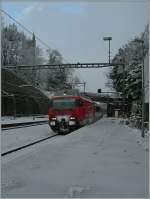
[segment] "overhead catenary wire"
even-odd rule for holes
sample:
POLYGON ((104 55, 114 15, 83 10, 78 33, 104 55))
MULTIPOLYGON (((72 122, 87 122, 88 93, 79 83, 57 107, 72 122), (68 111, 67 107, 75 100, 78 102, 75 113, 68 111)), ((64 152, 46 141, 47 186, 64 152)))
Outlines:
MULTIPOLYGON (((16 22, 14 23, 16 23, 21 27, 27 31, 28 33, 33 34, 33 31, 32 31, 27 28, 22 24, 16 20, 16 19, 11 16, 5 11, 1 9, 0 10, 0 11, 7 15, 8 17, 14 21, 16 22)), ((35 34, 35 38, 36 38, 44 45, 49 49, 51 49, 48 45, 37 36, 35 34)))
MULTIPOLYGON (((29 33, 32 34, 34 34, 32 33, 35 32, 30 30, 21 23, 18 21, 13 17, 5 11, 2 9, 0 9, 1 13, 2 12, 17 24, 29 33)), ((53 49, 48 45, 47 44, 47 43, 42 40, 37 36, 35 34, 35 38, 39 41, 50 50, 51 49, 53 49)), ((67 63, 69 63, 69 61, 67 61, 64 57, 63 60, 67 63)))

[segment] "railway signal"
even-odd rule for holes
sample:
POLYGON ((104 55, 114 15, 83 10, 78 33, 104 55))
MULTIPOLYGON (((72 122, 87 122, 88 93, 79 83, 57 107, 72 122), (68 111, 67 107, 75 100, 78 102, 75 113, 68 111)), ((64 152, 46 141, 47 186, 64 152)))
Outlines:
POLYGON ((97 92, 100 93, 101 93, 101 89, 98 89, 97 92))

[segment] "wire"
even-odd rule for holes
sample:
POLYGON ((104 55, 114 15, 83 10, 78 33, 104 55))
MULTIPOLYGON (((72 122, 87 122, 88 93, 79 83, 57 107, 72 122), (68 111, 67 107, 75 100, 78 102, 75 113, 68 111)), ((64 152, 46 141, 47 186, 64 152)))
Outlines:
MULTIPOLYGON (((33 32, 27 28, 15 19, 11 16, 5 11, 1 9, 0 8, 1 12, 3 12, 5 14, 14 21, 20 26, 28 32, 28 33, 33 34, 33 32)), ((48 45, 37 36, 35 35, 36 38, 44 45, 50 49, 51 49, 48 45)))
MULTIPOLYGON (((6 15, 11 19, 14 21, 20 26, 28 32, 28 33, 33 34, 33 32, 27 28, 22 24, 16 20, 16 19, 11 16, 5 11, 1 9, 0 10, 2 12, 6 15)), ((35 34, 35 38, 37 39, 44 45, 49 49, 51 49, 48 45, 37 36, 35 34)), ((67 63, 69 63, 64 57, 63 60, 67 63)))

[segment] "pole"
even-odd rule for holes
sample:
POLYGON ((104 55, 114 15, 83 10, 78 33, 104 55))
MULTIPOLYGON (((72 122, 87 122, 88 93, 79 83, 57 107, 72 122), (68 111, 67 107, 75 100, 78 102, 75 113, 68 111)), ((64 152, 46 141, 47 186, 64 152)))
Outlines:
POLYGON ((85 90, 86 82, 84 82, 84 92, 85 94, 85 90))
POLYGON ((125 116, 125 64, 123 64, 123 112, 125 116))
POLYGON ((142 71, 142 130, 141 135, 144 139, 145 134, 144 131, 144 107, 145 95, 144 91, 145 93, 144 82, 144 42, 142 42, 142 46, 143 56, 142 71))
POLYGON ((13 99, 14 109, 14 120, 16 117, 16 102, 15 95, 12 95, 13 99))
MULTIPOLYGON (((33 56, 33 61, 35 67, 36 64, 36 42, 34 33, 33 31, 32 42, 33 56)), ((32 74, 33 85, 35 88, 36 84, 36 74, 37 74, 35 70, 34 69, 33 67, 32 74)))
POLYGON ((109 43, 109 50, 108 55, 109 53, 108 57, 108 61, 110 65, 110 42, 112 39, 112 37, 103 37, 103 38, 104 41, 108 41, 109 43))
POLYGON ((135 39, 135 42, 138 42, 142 44, 142 94, 141 98, 142 108, 142 122, 141 120, 142 124, 141 137, 145 138, 144 137, 145 135, 144 128, 144 114, 145 116, 144 111, 145 113, 144 109, 145 107, 144 106, 145 98, 145 94, 144 79, 144 40, 140 39, 135 39))
POLYGON ((110 63, 110 38, 109 40, 109 65, 110 63))

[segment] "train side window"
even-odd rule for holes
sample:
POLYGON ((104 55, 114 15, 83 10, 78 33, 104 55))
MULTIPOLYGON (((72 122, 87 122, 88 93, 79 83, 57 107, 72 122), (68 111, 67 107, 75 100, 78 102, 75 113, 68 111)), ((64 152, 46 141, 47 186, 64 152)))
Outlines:
POLYGON ((97 107, 96 105, 96 112, 100 112, 101 111, 100 107, 97 107))
POLYGON ((79 98, 79 100, 77 100, 77 106, 81 106, 79 107, 83 106, 83 100, 82 102, 79 98))
POLYGON ((53 100, 49 100, 49 107, 52 108, 53 104, 53 100))

